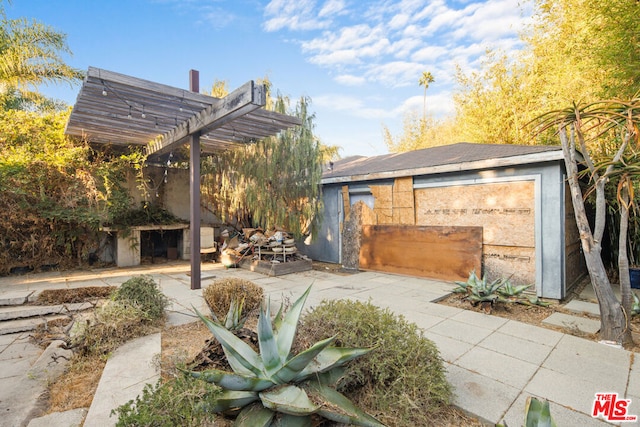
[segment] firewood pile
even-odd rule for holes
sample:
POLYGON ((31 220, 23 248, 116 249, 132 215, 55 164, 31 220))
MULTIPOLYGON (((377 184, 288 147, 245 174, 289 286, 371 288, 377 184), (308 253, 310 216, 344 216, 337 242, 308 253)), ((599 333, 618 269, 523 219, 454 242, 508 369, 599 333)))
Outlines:
POLYGON ((274 264, 297 261, 302 259, 306 260, 310 259, 304 255, 298 253, 295 240, 287 231, 279 229, 265 231, 260 228, 245 228, 242 233, 234 231, 225 230, 220 234, 223 240, 220 257, 221 263, 227 267, 236 267, 242 260, 265 261, 274 264))

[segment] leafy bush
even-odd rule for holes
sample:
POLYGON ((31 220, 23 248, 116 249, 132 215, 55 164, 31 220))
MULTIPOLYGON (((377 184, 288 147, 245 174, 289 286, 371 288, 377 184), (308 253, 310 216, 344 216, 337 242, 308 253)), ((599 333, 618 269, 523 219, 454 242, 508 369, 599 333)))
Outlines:
POLYGON ((346 395, 356 404, 375 416, 389 426, 426 425, 437 425, 438 415, 444 416, 452 395, 452 390, 446 379, 442 360, 435 345, 424 336, 416 325, 408 322, 401 316, 396 316, 387 309, 382 309, 369 303, 342 300, 338 301, 325 301, 304 316, 297 336, 305 339, 296 345, 305 349, 309 343, 333 334, 337 336, 336 345, 348 347, 375 347, 374 351, 349 363, 343 377, 337 382, 337 389, 346 395))
POLYGON ((220 392, 218 387, 209 383, 181 375, 166 382, 158 381, 155 386, 148 384, 144 387, 142 395, 112 411, 112 415, 118 415, 117 427, 168 426, 200 427, 207 425, 212 425, 216 415, 204 411, 203 408, 213 403, 220 392))
POLYGON ((154 328, 148 315, 137 305, 123 301, 111 301, 103 306, 96 309, 91 320, 83 323, 77 323, 74 340, 79 356, 102 356, 108 354, 130 339, 148 334, 154 328))
POLYGON ((203 289, 203 296, 208 306, 217 319, 225 319, 233 300, 239 302, 244 300, 244 303, 241 316, 245 317, 250 313, 258 309, 263 299, 263 291, 261 287, 248 280, 233 277, 216 280, 210 285, 203 289))
POLYGON ((220 343, 233 372, 214 369, 200 372, 190 371, 192 376, 218 385, 224 389, 214 404, 207 407, 209 411, 233 415, 237 414, 235 426, 249 427, 282 425, 287 426, 312 425, 312 416, 325 418, 332 421, 366 427, 385 427, 380 422, 357 407, 345 396, 336 391, 332 386, 340 378, 343 364, 372 351, 364 348, 340 348, 332 346, 336 336, 320 340, 308 348, 294 355, 291 351, 303 306, 310 291, 310 286, 285 315, 282 305, 272 322, 269 306, 260 310, 257 329, 260 353, 220 324, 212 321, 197 312, 199 316, 220 343))
POLYGON ((150 320, 154 321, 164 317, 164 311, 169 302, 165 295, 161 291, 155 281, 149 276, 144 275, 134 277, 123 283, 113 294, 113 300, 133 304, 139 306, 142 311, 150 320))

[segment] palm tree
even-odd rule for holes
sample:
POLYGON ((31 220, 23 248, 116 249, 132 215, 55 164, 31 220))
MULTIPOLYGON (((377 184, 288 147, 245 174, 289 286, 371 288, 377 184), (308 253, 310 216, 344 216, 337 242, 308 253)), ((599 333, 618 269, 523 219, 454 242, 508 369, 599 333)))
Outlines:
POLYGON ((426 92, 429 86, 429 84, 434 82, 435 81, 433 75, 430 73, 432 72, 424 71, 421 76, 419 80, 419 86, 424 86, 424 90, 423 111, 423 120, 426 120, 426 92))
POLYGON ((43 96, 37 93, 37 85, 64 82, 71 84, 83 78, 82 72, 67 65, 61 57, 61 53, 71 53, 66 42, 66 34, 60 33, 50 27, 36 21, 29 21, 25 18, 9 19, 5 15, 4 10, 0 8, 0 96, 6 108, 7 104, 12 102, 23 105, 36 104, 43 102, 43 96))

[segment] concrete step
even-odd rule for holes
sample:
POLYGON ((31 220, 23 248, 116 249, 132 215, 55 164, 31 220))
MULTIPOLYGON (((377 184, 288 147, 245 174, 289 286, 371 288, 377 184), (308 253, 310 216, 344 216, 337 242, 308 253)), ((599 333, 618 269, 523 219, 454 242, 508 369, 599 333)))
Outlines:
POLYGON ((53 305, 44 306, 36 305, 19 305, 0 307, 0 321, 12 320, 43 316, 55 314, 63 314, 86 310, 94 307, 93 303, 85 302, 83 303, 76 303, 53 305))
POLYGON ((42 417, 32 419, 29 423, 27 427, 49 427, 53 426, 78 427, 82 426, 85 417, 87 413, 87 408, 78 408, 80 409, 75 409, 64 412, 56 412, 48 414, 42 417))
POLYGON ((7 306, 13 306, 27 304, 27 303, 35 301, 37 295, 36 291, 13 291, 15 292, 4 293, 0 298, 0 307, 7 306))
POLYGON ((22 319, 8 320, 0 322, 0 335, 15 334, 13 333, 27 332, 35 330, 39 327, 53 321, 65 319, 69 319, 69 315, 59 314, 57 315, 51 315, 22 319))
POLYGON ((556 312, 541 322, 544 324, 562 328, 571 331, 577 331, 586 334, 596 334, 600 329, 600 321, 598 320, 556 312))
POLYGON ((579 300, 572 300, 564 306, 565 309, 571 312, 579 314, 585 314, 590 316, 600 318, 599 305, 595 303, 579 300))
POLYGON ((111 415, 111 411, 142 394, 145 384, 155 384, 160 377, 159 367, 155 360, 161 351, 161 334, 157 333, 137 338, 128 342, 113 352, 104 369, 93 399, 84 423, 84 427, 108 427, 115 426, 117 422, 117 417, 111 415))

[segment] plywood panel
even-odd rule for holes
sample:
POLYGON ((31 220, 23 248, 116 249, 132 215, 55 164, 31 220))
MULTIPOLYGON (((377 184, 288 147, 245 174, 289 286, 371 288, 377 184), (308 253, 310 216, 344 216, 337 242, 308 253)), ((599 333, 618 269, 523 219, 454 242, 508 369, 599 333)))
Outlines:
POLYGON ((535 255, 535 248, 484 245, 484 269, 483 274, 491 281, 501 278, 509 278, 513 285, 533 285, 527 291, 535 291, 536 276, 535 255))
POLYGON ((482 243, 482 227, 446 227, 387 225, 375 225, 373 226, 363 226, 362 230, 359 263, 361 269, 365 269, 447 280, 467 280, 470 270, 481 271, 482 243))
POLYGON ((416 217, 416 225, 432 225, 483 226, 484 244, 529 247, 535 247, 535 184, 532 180, 511 182, 452 186, 415 189, 416 217))

